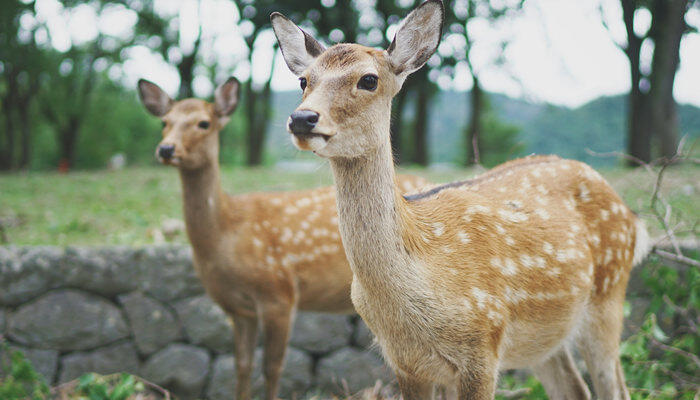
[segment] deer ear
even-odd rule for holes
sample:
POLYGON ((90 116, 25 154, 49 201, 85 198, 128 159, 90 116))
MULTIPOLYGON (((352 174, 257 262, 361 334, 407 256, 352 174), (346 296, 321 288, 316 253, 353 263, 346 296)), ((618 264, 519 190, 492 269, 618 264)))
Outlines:
POLYGON ((317 57, 325 50, 324 46, 314 38, 300 28, 290 20, 280 13, 274 12, 270 17, 273 30, 278 40, 282 54, 289 68, 295 75, 300 76, 303 72, 313 61, 317 57))
POLYGON ((227 81, 220 85, 215 92, 215 110, 219 118, 220 124, 222 125, 228 122, 229 117, 234 111, 236 109, 239 97, 239 89, 240 85, 238 80, 234 77, 230 77, 227 81))
POLYGON ((169 111, 173 103, 172 99, 157 85, 145 79, 140 79, 138 82, 138 90, 141 101, 148 111, 155 116, 161 117, 169 111))
POLYGON ((422 67, 436 50, 441 39, 444 16, 444 8, 441 0, 427 0, 414 10, 404 19, 387 51, 391 65, 395 74, 404 77, 422 67))

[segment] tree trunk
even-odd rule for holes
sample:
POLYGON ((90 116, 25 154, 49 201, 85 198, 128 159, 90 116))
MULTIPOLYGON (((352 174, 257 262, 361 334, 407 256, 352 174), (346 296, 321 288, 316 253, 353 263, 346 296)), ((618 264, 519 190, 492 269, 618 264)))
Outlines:
POLYGON ((19 107, 19 118, 21 138, 21 147, 20 158, 18 166, 21 169, 27 169, 29 168, 31 153, 30 154, 31 146, 31 125, 29 113, 29 102, 27 101, 19 107))
MULTIPOLYGON (((651 161, 651 133, 649 117, 647 110, 647 92, 642 90, 642 75, 640 67, 640 52, 643 39, 635 34, 633 29, 636 4, 635 0, 622 0, 623 16, 627 34, 627 46, 624 50, 630 64, 630 75, 631 89, 628 95, 627 124, 627 153, 645 162, 651 161)), ((637 166, 636 162, 629 160, 628 166, 637 166)))
POLYGON ((391 141, 395 163, 399 164, 403 161, 402 156, 402 146, 403 118, 403 114, 405 106, 406 96, 407 90, 401 90, 397 95, 393 103, 391 126, 391 141))
POLYGON ((651 128, 659 144, 659 149, 662 157, 671 158, 676 152, 679 134, 679 123, 677 109, 673 94, 673 87, 679 62, 680 41, 686 29, 684 18, 687 8, 688 0, 656 0, 653 4, 654 21, 649 34, 655 45, 650 77, 649 108, 651 119, 651 128))
POLYGON ((246 96, 246 116, 248 128, 246 139, 247 139, 246 154, 246 164, 250 166, 260 165, 261 161, 261 147, 260 132, 257 131, 256 120, 257 93, 254 91, 253 86, 252 78, 245 84, 246 96))
POLYGON ((427 137, 428 115, 428 109, 430 97, 430 83, 427 76, 427 68, 423 68, 416 73, 419 74, 416 78, 416 89, 417 95, 413 137, 414 141, 413 162, 420 165, 424 166, 428 165, 427 137))
POLYGON ((480 85, 479 79, 475 76, 473 76, 473 86, 469 94, 470 98, 470 119, 467 131, 466 143, 468 156, 466 161, 466 165, 480 164, 481 135, 483 130, 483 91, 480 85))
POLYGON ((11 109, 5 108, 4 113, 5 125, 4 142, 0 159, 0 170, 10 170, 13 168, 14 160, 14 150, 15 146, 14 141, 14 137, 15 133, 14 128, 14 124, 12 118, 12 114, 11 109))
POLYGON ((71 167, 75 165, 76 157, 76 149, 78 134, 78 130, 80 129, 81 119, 75 116, 71 116, 64 127, 60 130, 60 158, 62 163, 65 163, 66 167, 71 167))

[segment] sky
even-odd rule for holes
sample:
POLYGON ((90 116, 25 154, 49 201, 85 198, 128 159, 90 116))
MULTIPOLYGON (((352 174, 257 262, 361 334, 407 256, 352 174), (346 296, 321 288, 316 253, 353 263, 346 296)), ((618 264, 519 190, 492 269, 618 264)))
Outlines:
MULTIPOLYGON (((600 96, 626 93, 629 89, 629 63, 617 44, 624 44, 625 32, 619 0, 527 0, 520 15, 496 26, 478 20, 467 27, 475 39, 475 67, 486 90, 532 101, 577 107, 600 96), (494 67, 492 61, 500 50, 497 45, 500 37, 510 37, 510 43, 503 55, 506 62, 500 67, 494 67)), ((275 39, 270 31, 263 32, 256 40, 252 66, 245 62, 247 51, 241 36, 251 27, 238 23, 239 13, 232 1, 224 0, 202 0, 200 7, 195 0, 155 0, 157 11, 171 15, 179 15, 177 28, 182 30, 181 45, 186 49, 194 43, 199 17, 204 22, 202 55, 209 59, 216 59, 219 65, 217 80, 224 81, 229 74, 245 80, 253 70, 254 82, 263 82, 273 70, 272 90, 298 90, 298 80, 287 68, 280 53, 274 58, 271 45, 275 39)), ((48 23, 49 31, 46 39, 59 50, 95 37, 98 31, 119 37, 128 36, 136 20, 135 13, 120 6, 111 8, 99 15, 89 6, 79 6, 74 13, 67 13, 56 0, 38 0, 37 5, 38 18, 48 23)), ((158 84, 174 97, 180 84, 176 69, 145 46, 129 49, 125 63, 107 72, 116 79, 120 79, 128 86, 135 86, 138 78, 146 78, 158 84)), ((680 68, 676 76, 674 95, 678 102, 700 105, 700 34, 685 35, 681 45, 680 68)), ((465 67, 458 67, 454 78, 440 77, 436 81, 442 89, 469 90, 472 83, 465 67)), ((194 82, 195 95, 210 96, 215 86, 201 75, 194 82)), ((635 30, 642 33, 649 27, 650 16, 640 11, 635 30)), ((685 19, 694 26, 700 26, 700 12, 697 8, 688 12, 685 19)), ((649 42, 643 45, 643 60, 649 65, 649 42)), ((442 46, 449 47, 452 43, 445 39, 442 46)), ((30 27, 34 21, 27 20, 22 23, 30 27)))

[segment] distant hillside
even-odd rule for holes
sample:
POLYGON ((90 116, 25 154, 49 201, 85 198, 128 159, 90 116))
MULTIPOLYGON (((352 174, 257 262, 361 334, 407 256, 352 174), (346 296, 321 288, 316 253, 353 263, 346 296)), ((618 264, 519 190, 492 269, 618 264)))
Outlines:
MULTIPOLYGON (((616 163, 616 159, 603 159, 588 155, 585 150, 589 149, 599 152, 624 151, 626 96, 601 97, 575 109, 552 105, 532 103, 498 94, 490 94, 491 104, 501 119, 521 128, 518 139, 526 145, 524 153, 555 154, 584 161, 596 165, 610 165, 616 163)), ((432 163, 457 163, 464 153, 463 134, 468 118, 468 92, 439 92, 433 103, 429 124, 430 130, 428 140, 430 159, 432 163)), ((269 136, 268 150, 275 159, 295 159, 307 157, 292 147, 284 127, 284 122, 300 101, 300 92, 276 92, 273 99, 275 113, 269 136)), ((682 133, 700 138, 700 108, 688 105, 679 105, 682 133)))

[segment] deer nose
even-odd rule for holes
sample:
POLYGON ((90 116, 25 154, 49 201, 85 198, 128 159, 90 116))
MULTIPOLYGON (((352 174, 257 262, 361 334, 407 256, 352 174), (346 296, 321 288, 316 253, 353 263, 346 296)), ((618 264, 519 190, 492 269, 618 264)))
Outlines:
POLYGON ((173 155, 175 150, 175 146, 171 144, 163 144, 158 147, 158 156, 165 160, 169 160, 173 155))
POLYGON ((308 110, 298 110, 293 112, 290 116, 289 129, 294 135, 306 134, 310 133, 316 125, 319 119, 319 114, 316 112, 308 110))

